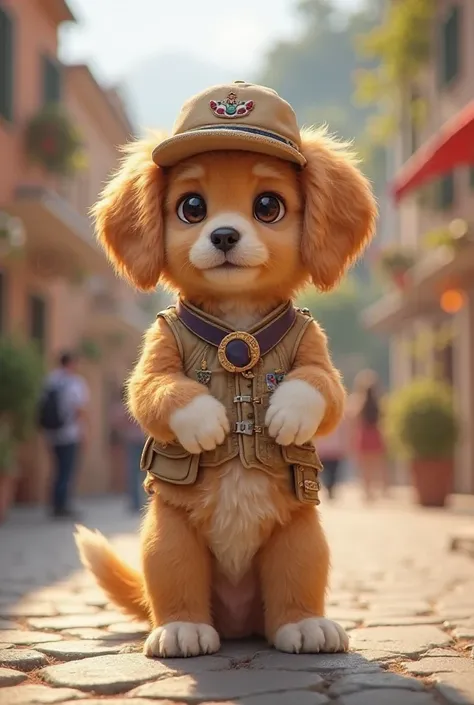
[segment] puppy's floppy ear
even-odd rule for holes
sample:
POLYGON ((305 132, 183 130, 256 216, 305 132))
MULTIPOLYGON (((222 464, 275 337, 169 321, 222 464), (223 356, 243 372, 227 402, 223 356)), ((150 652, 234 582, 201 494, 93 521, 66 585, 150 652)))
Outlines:
POLYGON ((139 289, 146 291, 156 287, 164 264, 164 231, 163 201, 165 186, 165 178, 162 170, 153 163, 151 154, 153 149, 163 137, 155 135, 149 139, 132 142, 123 148, 125 155, 117 171, 110 179, 92 210, 92 214, 95 219, 97 237, 119 274, 126 278, 139 289))
POLYGON ((302 258, 315 286, 324 292, 335 286, 346 270, 363 250, 374 234, 377 208, 370 184, 356 166, 357 160, 346 144, 336 141, 323 130, 302 132, 302 151, 308 162, 300 177, 305 199, 302 245, 302 258))

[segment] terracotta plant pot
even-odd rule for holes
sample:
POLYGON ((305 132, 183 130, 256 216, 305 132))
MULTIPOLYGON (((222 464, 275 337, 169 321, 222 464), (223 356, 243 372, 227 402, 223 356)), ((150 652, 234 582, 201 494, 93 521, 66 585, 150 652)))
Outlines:
POLYGON ((441 507, 445 506, 446 500, 453 488, 454 468, 452 459, 413 459, 411 465, 411 469, 413 481, 419 504, 428 507, 441 507))

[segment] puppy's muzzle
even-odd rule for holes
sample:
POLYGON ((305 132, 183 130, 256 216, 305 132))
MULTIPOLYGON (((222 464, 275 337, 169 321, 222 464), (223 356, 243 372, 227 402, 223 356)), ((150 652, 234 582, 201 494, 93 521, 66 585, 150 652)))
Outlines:
POLYGON ((240 239, 240 233, 235 229, 231 227, 221 227, 214 230, 210 235, 211 242, 215 248, 225 253, 229 252, 238 242, 240 239))

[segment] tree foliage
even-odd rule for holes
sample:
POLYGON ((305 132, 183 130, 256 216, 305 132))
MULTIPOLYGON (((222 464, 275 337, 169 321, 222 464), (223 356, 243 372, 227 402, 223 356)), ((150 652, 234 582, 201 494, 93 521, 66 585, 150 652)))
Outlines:
POLYGON ((324 294, 308 289, 301 298, 301 305, 308 307, 328 336, 330 350, 336 365, 342 370, 346 383, 350 385, 355 374, 359 369, 367 367, 376 370, 385 384, 388 380, 388 367, 387 342, 367 332, 360 317, 361 311, 376 300, 380 295, 380 291, 375 283, 371 285, 361 283, 356 277, 350 277, 343 284, 332 292, 324 294))

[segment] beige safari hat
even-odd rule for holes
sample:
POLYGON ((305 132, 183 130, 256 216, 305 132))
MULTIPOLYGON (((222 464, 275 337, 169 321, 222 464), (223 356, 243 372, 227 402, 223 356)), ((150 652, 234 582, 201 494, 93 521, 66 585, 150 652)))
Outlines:
POLYGON ((173 128, 172 136, 157 145, 153 151, 153 160, 158 166, 169 167, 187 158, 210 151, 236 150, 260 153, 276 157, 297 164, 303 167, 307 162, 301 151, 301 138, 295 114, 291 106, 272 89, 242 81, 236 81, 231 84, 214 86, 189 99, 183 106, 173 128))

